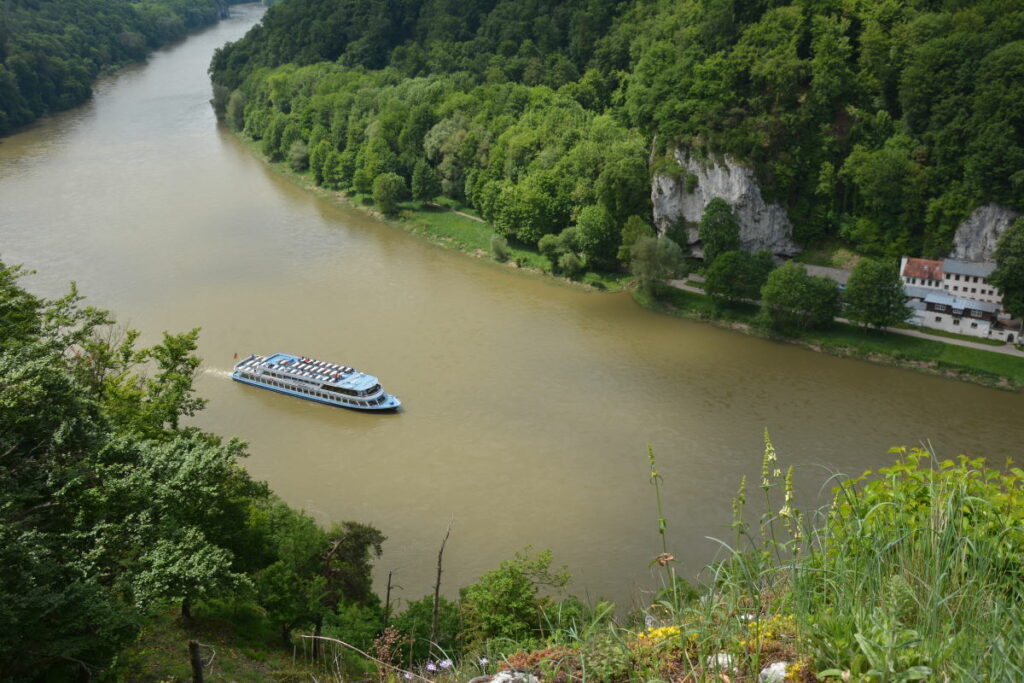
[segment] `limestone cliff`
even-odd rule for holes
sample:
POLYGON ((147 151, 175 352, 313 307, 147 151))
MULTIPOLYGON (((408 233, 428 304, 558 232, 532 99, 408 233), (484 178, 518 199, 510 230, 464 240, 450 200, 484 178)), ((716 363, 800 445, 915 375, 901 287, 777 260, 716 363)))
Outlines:
POLYGON ((979 207, 962 223, 958 226, 954 239, 954 246, 948 257, 969 261, 992 261, 999 237, 1022 213, 994 203, 979 207))
POLYGON ((694 156, 682 150, 676 150, 673 155, 681 170, 678 174, 656 174, 652 183, 652 198, 655 226, 663 234, 682 218, 694 226, 688 230, 688 238, 695 254, 702 254, 695 224, 702 218, 706 205, 713 199, 719 196, 732 206, 741 227, 741 241, 744 248, 752 251, 766 249, 779 256, 793 256, 801 250, 792 240, 792 226, 784 208, 777 204, 767 204, 763 199, 752 170, 741 165, 728 155, 720 160, 708 160, 694 156))

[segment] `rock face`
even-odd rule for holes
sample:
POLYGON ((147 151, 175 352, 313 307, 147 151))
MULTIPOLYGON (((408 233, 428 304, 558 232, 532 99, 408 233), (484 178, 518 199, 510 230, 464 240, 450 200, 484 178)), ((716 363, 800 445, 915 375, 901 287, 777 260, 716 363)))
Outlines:
POLYGON ((968 261, 993 261, 998 239, 1014 220, 1022 215, 1020 212, 998 204, 988 204, 978 208, 962 223, 958 227, 954 237, 954 246, 949 255, 950 258, 968 261))
MULTIPOLYGON (((678 178, 659 174, 654 177, 652 185, 652 198, 655 224, 659 232, 665 233, 681 218, 693 224, 699 222, 708 203, 716 197, 722 198, 732 206, 741 227, 741 243, 744 248, 751 251, 766 249, 778 256, 793 256, 801 250, 792 240, 792 226, 784 208, 777 204, 765 204, 752 170, 742 166, 729 156, 719 161, 701 159, 681 150, 675 150, 674 157, 682 169, 678 178)), ((702 254, 696 227, 692 227, 688 232, 689 242, 697 256, 702 254)))

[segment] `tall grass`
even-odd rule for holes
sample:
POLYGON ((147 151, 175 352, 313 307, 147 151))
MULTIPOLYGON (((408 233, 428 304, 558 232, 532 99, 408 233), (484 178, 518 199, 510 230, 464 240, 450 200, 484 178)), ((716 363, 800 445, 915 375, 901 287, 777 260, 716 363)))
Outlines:
POLYGON ((664 568, 662 588, 643 608, 619 617, 608 602, 589 607, 571 598, 547 604, 540 640, 534 636, 522 642, 485 642, 442 662, 419 662, 411 672, 381 668, 380 681, 416 678, 452 683, 502 669, 517 668, 559 683, 658 681, 753 681, 770 665, 785 663, 786 681, 1022 681, 1024 673, 1024 471, 1009 465, 998 471, 977 460, 939 461, 931 451, 896 449, 893 465, 855 479, 835 477, 832 503, 807 515, 797 508, 791 468, 784 469, 766 433, 760 484, 749 491, 744 480, 734 501, 733 538, 721 540, 722 559, 702 569, 695 588, 675 574, 660 476, 653 453, 647 451, 661 541, 655 563, 664 568))

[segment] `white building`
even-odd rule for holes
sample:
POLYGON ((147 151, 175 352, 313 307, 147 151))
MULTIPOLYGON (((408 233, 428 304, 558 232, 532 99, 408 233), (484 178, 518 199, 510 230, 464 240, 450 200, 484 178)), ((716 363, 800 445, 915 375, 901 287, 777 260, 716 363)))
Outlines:
POLYGON ((988 283, 987 278, 995 268, 995 264, 990 262, 977 263, 950 259, 945 259, 942 263, 943 289, 955 297, 974 299, 979 301, 997 304, 1001 308, 1002 296, 994 286, 988 283))
POLYGON ((1001 307, 1002 295, 986 280, 996 266, 992 263, 977 263, 948 259, 940 261, 904 257, 901 261, 900 273, 913 315, 909 322, 918 326, 962 334, 1011 342, 1020 341, 1021 321, 1012 319, 1001 307))

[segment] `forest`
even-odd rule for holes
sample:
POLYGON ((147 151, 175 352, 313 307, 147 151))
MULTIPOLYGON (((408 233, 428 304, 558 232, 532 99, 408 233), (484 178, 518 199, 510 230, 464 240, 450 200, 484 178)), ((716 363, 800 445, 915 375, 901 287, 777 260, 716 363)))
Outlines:
POLYGON ((144 59, 154 49, 184 37, 187 32, 216 22, 227 3, 222 0, 144 0, 140 2, 122 2, 118 0, 5 0, 0 17, 0 136, 41 116, 77 106, 91 97, 93 80, 105 70, 144 59))
POLYGON ((766 199, 785 205, 801 245, 838 239, 864 254, 942 256, 948 251, 957 225, 976 207, 992 202, 1024 209, 1024 10, 1014 0, 910 1, 806 0, 799 2, 548 0, 455 3, 448 0, 290 0, 271 6, 260 25, 216 53, 210 68, 218 110, 231 126, 258 140, 267 156, 309 166, 317 183, 333 188, 369 193, 377 176, 395 173, 415 199, 445 197, 472 207, 509 239, 536 246, 545 235, 557 235, 595 266, 614 264, 627 220, 651 222, 649 195, 651 174, 680 172, 669 154, 680 147, 708 159, 727 154, 754 168, 766 199))

